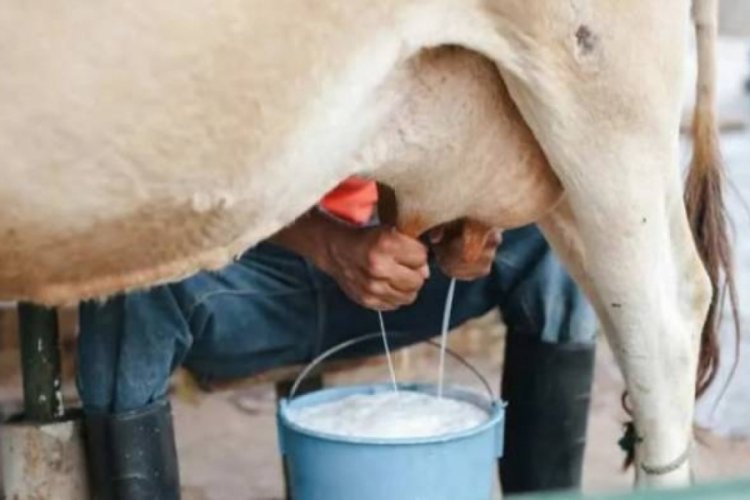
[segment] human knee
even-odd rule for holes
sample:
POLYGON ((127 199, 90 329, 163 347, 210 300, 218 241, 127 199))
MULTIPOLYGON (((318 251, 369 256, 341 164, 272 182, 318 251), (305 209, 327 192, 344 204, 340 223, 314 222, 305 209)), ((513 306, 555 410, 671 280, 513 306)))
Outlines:
POLYGON ((590 305, 580 289, 548 247, 545 255, 537 261, 534 267, 529 269, 523 280, 509 296, 503 309, 504 318, 510 330, 517 333, 535 336, 546 342, 555 343, 579 343, 583 344, 594 343, 597 326, 596 317, 590 305))
POLYGON ((86 302, 79 307, 80 333, 78 344, 79 357, 77 383, 84 409, 89 412, 119 412, 139 408, 166 394, 170 374, 176 360, 183 356, 190 343, 189 336, 166 288, 160 287, 146 292, 139 292, 115 297, 105 302, 86 302))

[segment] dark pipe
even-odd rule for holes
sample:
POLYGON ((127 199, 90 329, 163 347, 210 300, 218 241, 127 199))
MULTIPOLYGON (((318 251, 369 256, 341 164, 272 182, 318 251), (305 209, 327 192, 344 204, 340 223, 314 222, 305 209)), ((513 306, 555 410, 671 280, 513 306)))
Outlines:
POLYGON ((57 310, 21 302, 18 307, 24 401, 24 420, 39 423, 52 422, 61 418, 64 412, 61 390, 60 350, 58 332, 57 310))

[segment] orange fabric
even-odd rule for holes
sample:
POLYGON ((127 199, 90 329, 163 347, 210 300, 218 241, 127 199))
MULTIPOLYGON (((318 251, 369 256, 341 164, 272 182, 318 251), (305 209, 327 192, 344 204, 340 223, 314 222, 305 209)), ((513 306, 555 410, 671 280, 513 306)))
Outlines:
POLYGON ((373 214, 378 200, 377 186, 376 182, 357 177, 350 177, 344 181, 331 191, 321 200, 320 205, 324 210, 334 216, 342 219, 353 224, 362 225, 369 221, 373 214))

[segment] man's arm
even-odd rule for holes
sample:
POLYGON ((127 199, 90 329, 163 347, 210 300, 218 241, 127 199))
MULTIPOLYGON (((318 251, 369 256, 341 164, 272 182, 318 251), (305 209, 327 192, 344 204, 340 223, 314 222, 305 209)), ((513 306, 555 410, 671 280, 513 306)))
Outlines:
MULTIPOLYGON (((347 295, 354 301, 368 308, 383 310, 391 310, 413 302, 429 274, 427 249, 420 241, 401 234, 396 229, 386 226, 359 228, 344 224, 324 215, 314 209, 301 216, 296 222, 277 233, 269 241, 284 247, 308 259, 333 278, 347 295)), ((458 222, 431 231, 430 238, 439 265, 446 274, 462 280, 472 280, 488 275, 500 240, 499 232, 492 231, 486 236, 481 253, 475 260, 468 261, 464 251, 462 223, 458 222)))

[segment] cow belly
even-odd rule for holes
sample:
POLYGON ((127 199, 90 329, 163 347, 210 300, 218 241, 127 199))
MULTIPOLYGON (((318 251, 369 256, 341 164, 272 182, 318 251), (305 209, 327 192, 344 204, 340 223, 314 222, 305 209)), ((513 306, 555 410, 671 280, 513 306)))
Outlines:
POLYGON ((308 2, 301 0, 227 0, 219 4, 198 0, 167 0, 137 6, 107 2, 88 3, 57 11, 12 0, 0 12, 0 169, 0 300, 28 300, 49 304, 69 303, 184 277, 199 270, 220 268, 252 245, 293 221, 342 179, 365 170, 397 189, 403 216, 423 217, 426 225, 466 215, 494 226, 509 227, 532 220, 558 199, 561 191, 490 62, 455 49, 421 53, 424 48, 454 43, 491 56, 497 64, 513 63, 515 47, 494 8, 479 0, 365 0, 308 2))
POLYGON ((493 227, 508 229, 536 221, 553 208, 562 196, 562 188, 535 139, 520 115, 493 63, 473 52, 458 47, 444 47, 424 51, 404 64, 380 90, 383 101, 393 96, 390 111, 379 131, 357 157, 361 169, 394 188, 398 202, 400 225, 415 232, 461 217, 471 218, 493 227))

